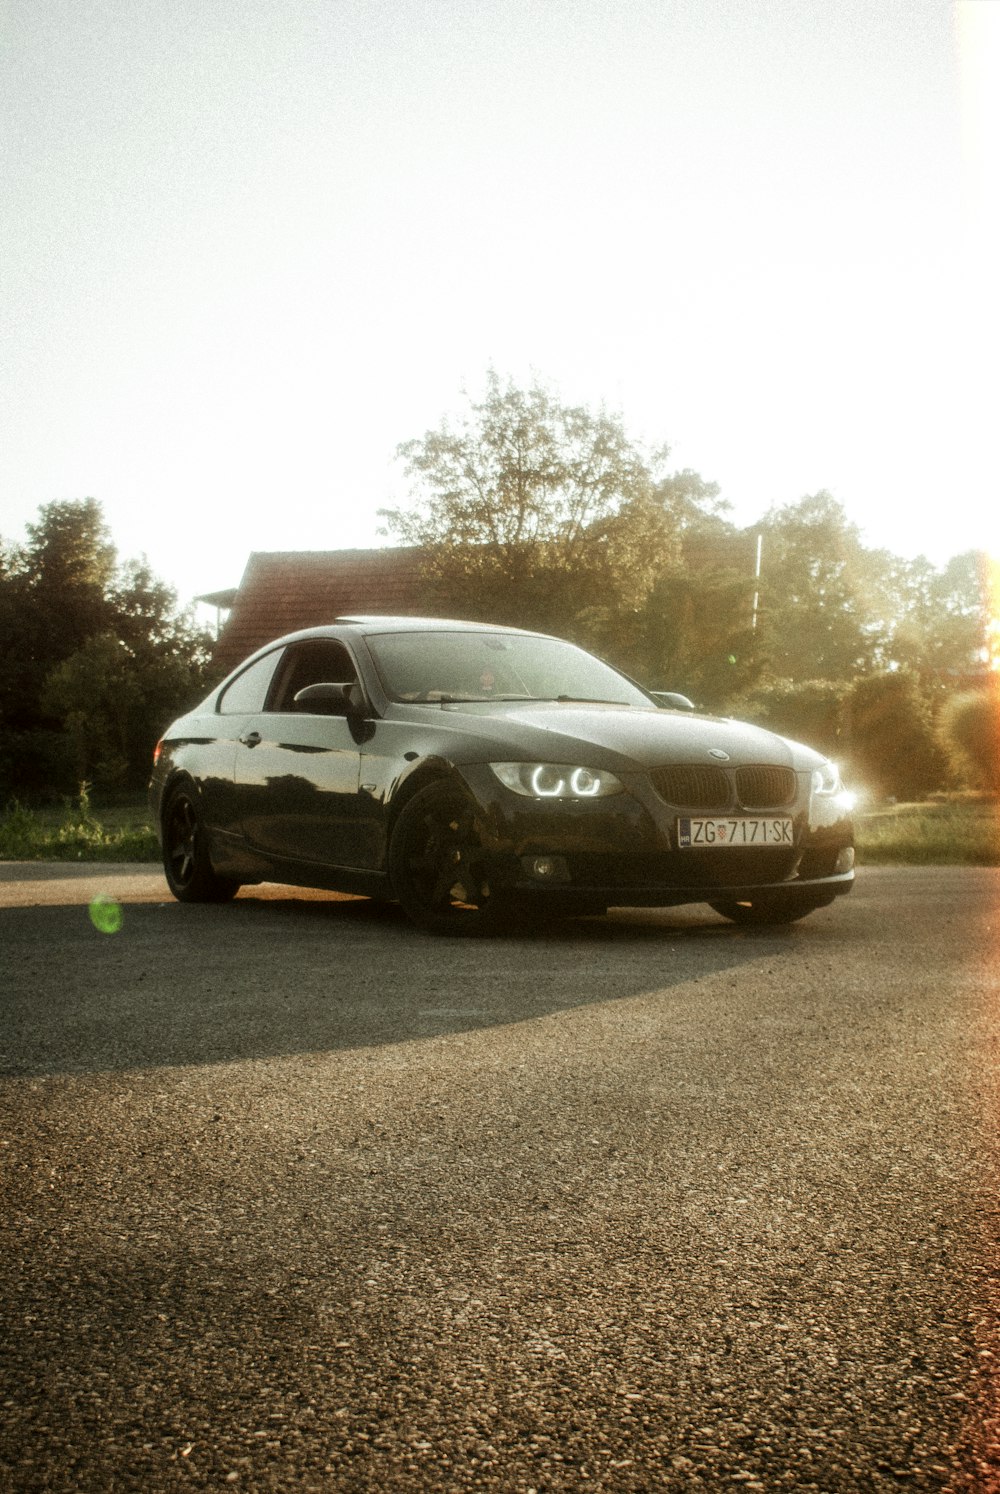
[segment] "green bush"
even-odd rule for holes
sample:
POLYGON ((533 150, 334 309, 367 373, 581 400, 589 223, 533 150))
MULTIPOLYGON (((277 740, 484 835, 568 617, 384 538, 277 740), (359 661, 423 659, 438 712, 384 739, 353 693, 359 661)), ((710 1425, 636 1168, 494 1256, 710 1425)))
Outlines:
POLYGON ((951 698, 941 711, 940 736, 949 757, 959 775, 969 786, 996 792, 1000 790, 1000 681, 994 681, 984 689, 965 692, 951 698))
POLYGON ((863 785, 876 796, 914 800, 943 787, 949 779, 949 764, 937 738, 932 708, 916 677, 903 669, 859 678, 851 688, 844 701, 843 732, 849 774, 856 786, 863 785))
POLYGON ((159 860, 159 849, 155 834, 147 823, 128 823, 108 826, 98 818, 91 807, 88 784, 84 783, 75 802, 66 802, 61 814, 32 811, 15 799, 10 802, 0 820, 0 859, 19 860, 154 861, 159 860))
POLYGON ((838 756, 842 750, 841 726, 844 698, 849 687, 841 683, 823 680, 810 680, 799 682, 777 680, 754 688, 729 704, 731 714, 743 717, 756 724, 803 742, 831 756, 838 756))
POLYGON ((17 799, 12 799, 8 803, 0 823, 0 859, 23 859, 33 856, 35 847, 42 832, 35 815, 17 799))
POLYGON ((7 721, 0 708, 0 796, 26 796, 33 801, 53 792, 53 785, 63 786, 73 783, 73 758, 70 744, 62 732, 42 726, 21 731, 7 721))

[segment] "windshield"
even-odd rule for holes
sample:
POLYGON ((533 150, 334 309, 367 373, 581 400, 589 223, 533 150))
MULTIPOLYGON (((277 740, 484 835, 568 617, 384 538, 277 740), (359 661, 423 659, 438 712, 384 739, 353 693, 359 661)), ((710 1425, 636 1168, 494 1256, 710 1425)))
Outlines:
POLYGON ((571 644, 555 639, 510 633, 436 632, 369 635, 367 642, 387 694, 398 701, 567 700, 604 702, 648 707, 653 703, 641 690, 609 666, 571 644))

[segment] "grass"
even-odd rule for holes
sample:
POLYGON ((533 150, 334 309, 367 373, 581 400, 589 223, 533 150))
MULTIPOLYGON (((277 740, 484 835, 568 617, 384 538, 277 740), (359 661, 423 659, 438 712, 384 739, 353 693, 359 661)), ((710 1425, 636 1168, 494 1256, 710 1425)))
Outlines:
POLYGON ((95 810, 90 801, 89 785, 83 783, 76 801, 65 801, 61 807, 32 809, 13 799, 0 818, 0 860, 67 860, 157 862, 161 856, 145 803, 137 798, 95 810))
MULTIPOLYGON (((895 804, 856 814, 857 857, 861 865, 888 864, 1000 866, 1000 801, 989 795, 964 794, 939 797, 928 802, 895 804)), ((0 817, 0 860, 67 860, 159 862, 160 853, 144 799, 135 797, 92 807, 88 785, 84 784, 77 799, 54 808, 31 809, 13 800, 0 817)))
POLYGON ((964 794, 939 797, 927 802, 887 805, 876 810, 856 813, 855 820, 858 860, 860 864, 890 864, 999 866, 1000 862, 1000 801, 989 795, 964 794))

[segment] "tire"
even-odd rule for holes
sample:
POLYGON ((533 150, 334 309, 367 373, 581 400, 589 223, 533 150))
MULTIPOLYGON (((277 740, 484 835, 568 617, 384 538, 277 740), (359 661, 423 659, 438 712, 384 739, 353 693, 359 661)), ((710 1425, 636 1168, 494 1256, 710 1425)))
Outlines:
POLYGON ((425 931, 443 934, 494 933, 505 925, 512 905, 490 890, 481 857, 482 843, 476 824, 476 809, 466 794, 455 785, 441 781, 421 789, 402 807, 391 837, 388 857, 390 877, 395 895, 411 922, 425 931))
POLYGON ((711 902, 709 906, 723 917, 742 926, 759 927, 786 925, 801 919, 817 909, 832 903, 832 898, 804 900, 763 895, 760 899, 747 899, 711 902))
POLYGON ((164 872, 173 896, 183 902, 223 902, 231 900, 239 889, 240 883, 217 875, 212 865, 208 850, 207 837, 195 791, 192 787, 182 785, 172 790, 167 799, 162 816, 162 840, 164 872))

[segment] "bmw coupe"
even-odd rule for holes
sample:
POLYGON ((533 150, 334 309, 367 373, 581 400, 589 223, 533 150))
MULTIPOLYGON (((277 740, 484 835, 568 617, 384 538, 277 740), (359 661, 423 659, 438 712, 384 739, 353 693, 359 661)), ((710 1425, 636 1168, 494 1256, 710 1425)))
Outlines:
POLYGON ((157 747, 149 794, 169 887, 180 901, 227 901, 242 885, 269 881, 395 899, 419 928, 441 933, 494 929, 524 917, 605 912, 610 906, 668 906, 701 902, 737 924, 779 924, 794 921, 850 891, 855 876, 851 803, 834 763, 808 747, 752 725, 696 712, 682 696, 655 696, 617 670, 567 641, 511 628, 435 619, 354 616, 280 638, 252 655, 190 712, 171 724, 157 747))

